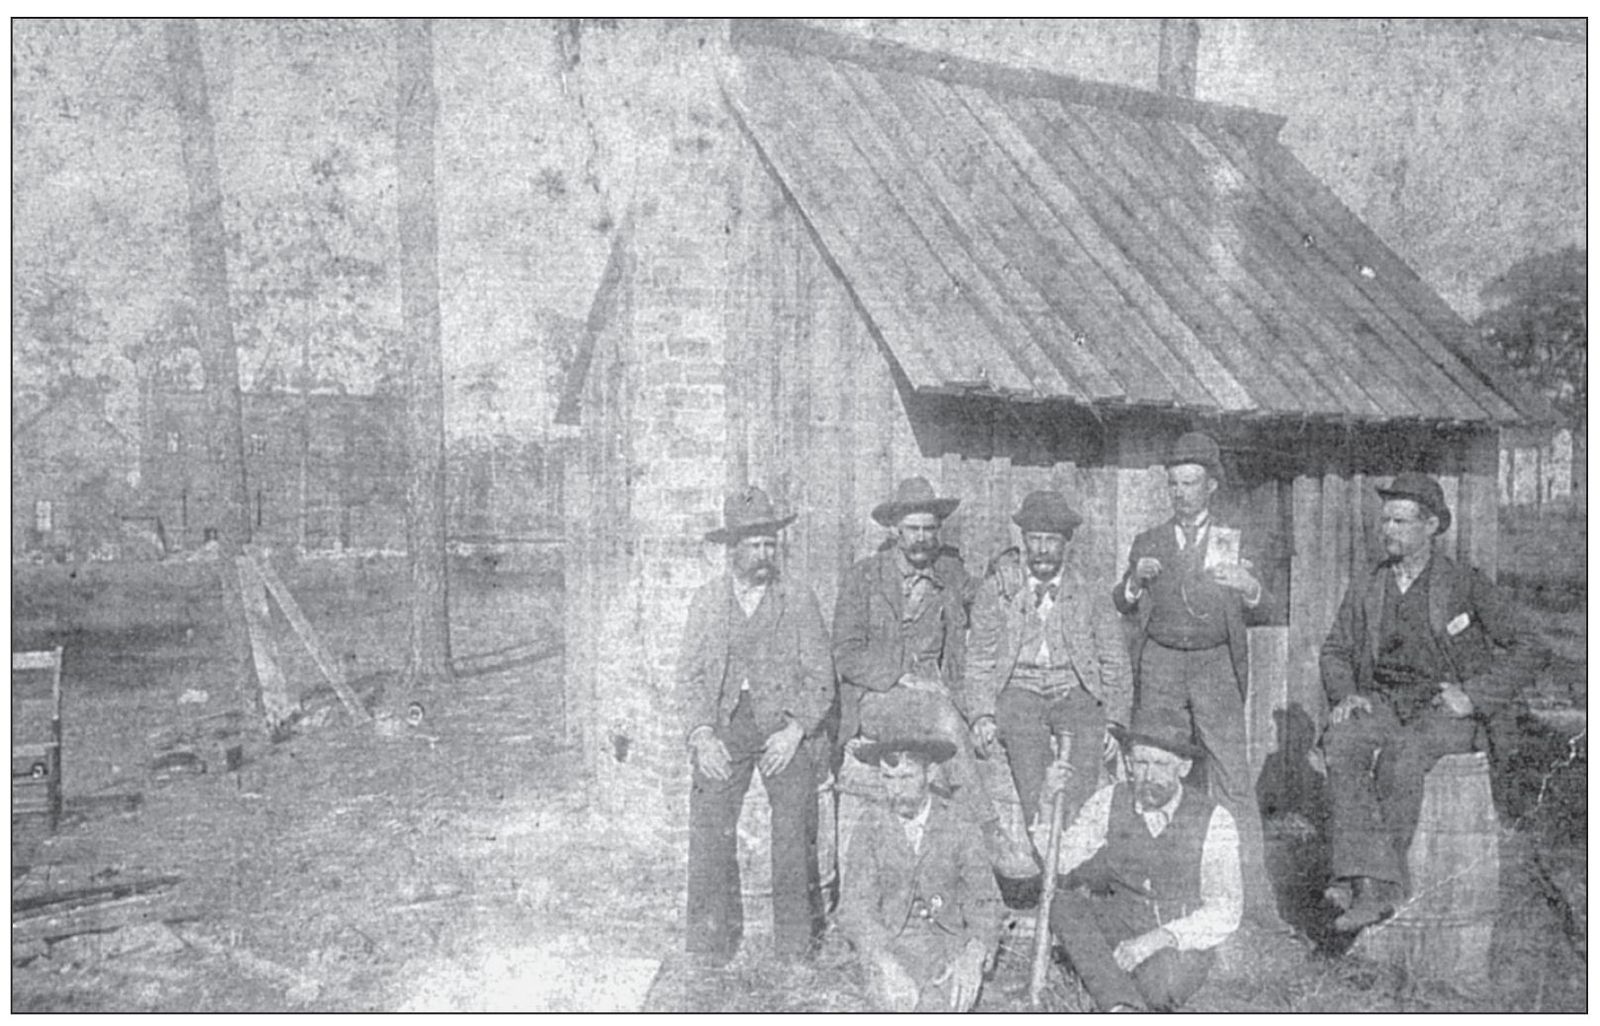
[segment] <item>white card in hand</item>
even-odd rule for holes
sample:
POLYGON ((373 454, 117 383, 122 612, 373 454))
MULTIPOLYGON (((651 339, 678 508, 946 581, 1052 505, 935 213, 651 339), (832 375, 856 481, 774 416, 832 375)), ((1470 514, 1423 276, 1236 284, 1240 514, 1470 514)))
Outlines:
POLYGON ((1235 528, 1214 527, 1209 530, 1203 566, 1205 570, 1225 566, 1238 566, 1240 562, 1240 530, 1235 528))

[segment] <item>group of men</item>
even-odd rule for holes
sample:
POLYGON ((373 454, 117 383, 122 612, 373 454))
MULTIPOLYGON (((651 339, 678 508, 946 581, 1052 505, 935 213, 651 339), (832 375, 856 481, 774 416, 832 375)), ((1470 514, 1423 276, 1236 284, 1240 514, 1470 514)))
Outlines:
MULTIPOLYGON (((960 502, 913 477, 871 513, 894 540, 843 576, 830 634, 811 590, 779 574, 778 533, 794 521, 754 487, 727 498, 723 526, 705 537, 729 548, 729 572, 703 586, 690 606, 678 681, 687 707, 692 771, 687 937, 689 953, 717 965, 734 957, 743 931, 735 832, 746 789, 759 769, 772 806, 774 949, 783 960, 807 959, 823 927, 824 909, 815 855, 817 777, 828 762, 850 757, 879 770, 885 799, 869 809, 841 852, 838 924, 857 949, 875 1005, 888 1010, 971 1009, 993 960, 1004 910, 995 875, 1019 879, 1054 871, 1062 886, 1048 914, 1053 933, 1095 1003, 1104 1010, 1174 1009, 1204 983, 1215 948, 1241 927, 1283 933, 1266 874, 1261 822, 1245 747, 1246 615, 1267 600, 1255 539, 1211 511, 1223 470, 1216 440, 1196 432, 1179 437, 1165 462, 1173 517, 1134 539, 1124 574, 1109 590, 1086 580, 1069 552, 1083 516, 1056 490, 1029 493, 1013 516, 1021 540, 974 577, 939 533, 960 502), (1005 757, 1034 845, 1026 858, 1007 845, 996 806, 980 780, 978 760, 1005 757), (1044 866, 1056 810, 1064 824, 1056 866, 1044 866), (1107 760, 1121 752, 1127 780, 1102 780, 1107 760), (1191 767, 1204 762, 1206 787, 1184 785, 1191 767), (837 695, 837 729, 827 729, 837 695)), ((1432 551, 1450 516, 1437 481, 1408 472, 1380 491, 1386 559, 1350 588, 1320 658, 1331 709, 1325 741, 1333 807, 1333 881, 1326 896, 1342 909, 1337 926, 1353 932, 1391 915, 1405 894, 1405 853, 1418 819, 1423 775, 1440 755, 1472 748, 1475 713, 1510 699, 1523 668, 1517 658, 1530 648, 1510 609, 1486 578, 1432 551)))

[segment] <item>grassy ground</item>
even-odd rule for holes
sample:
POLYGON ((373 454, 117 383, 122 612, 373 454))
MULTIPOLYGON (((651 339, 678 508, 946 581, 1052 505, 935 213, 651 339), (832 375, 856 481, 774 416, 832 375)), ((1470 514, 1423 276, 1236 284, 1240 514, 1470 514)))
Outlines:
MULTIPOLYGON (((583 760, 562 739, 558 657, 467 676, 451 689, 420 696, 427 711, 418 729, 355 729, 334 715, 280 744, 253 743, 241 772, 153 778, 151 734, 198 719, 233 699, 210 655, 218 635, 205 598, 173 592, 153 598, 179 613, 152 613, 131 627, 95 617, 96 592, 38 613, 32 622, 65 625, 68 648, 67 771, 69 822, 53 837, 29 827, 13 828, 13 900, 50 890, 165 873, 180 876, 164 914, 175 920, 142 950, 114 950, 133 934, 80 937, 13 950, 12 1011, 301 1011, 648 1008, 666 1011, 853 1011, 865 1008, 862 982, 847 945, 830 934, 815 965, 800 971, 774 963, 757 914, 740 957, 722 971, 693 971, 681 959, 683 868, 675 857, 637 847, 588 807, 578 776, 583 760), (137 809, 114 799, 135 794, 137 809)), ((1471 997, 1306 943, 1241 939, 1231 942, 1194 1007, 1213 1011, 1583 1010, 1586 810, 1582 759, 1568 766, 1568 742, 1530 719, 1523 724, 1515 809, 1503 809, 1502 888, 1491 979, 1471 997)), ((558 633, 559 595, 546 572, 466 565, 452 577, 453 639, 457 656, 540 648, 558 633)), ((398 576, 381 572, 333 572, 323 567, 300 589, 307 615, 368 682, 392 677, 404 628, 398 576)), ((1300 880, 1297 916, 1318 935, 1313 889, 1320 841, 1292 824, 1270 824, 1279 875, 1300 880)), ((978 1007, 987 1012, 1024 1008, 1030 942, 1025 914, 1017 920, 978 1007)), ((1082 1010, 1084 997, 1058 966, 1045 996, 1049 1009, 1082 1010)), ((291 680, 313 681, 310 663, 288 658, 291 680)), ((1571 693, 1573 681, 1551 678, 1540 688, 1571 693)))

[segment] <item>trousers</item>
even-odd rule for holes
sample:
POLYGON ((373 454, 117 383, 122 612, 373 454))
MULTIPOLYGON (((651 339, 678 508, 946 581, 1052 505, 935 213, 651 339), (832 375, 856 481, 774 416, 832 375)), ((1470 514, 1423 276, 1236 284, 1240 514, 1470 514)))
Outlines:
POLYGON ((1177 650, 1147 640, 1141 657, 1131 730, 1141 732, 1152 709, 1182 709, 1188 713, 1196 743, 1206 751, 1205 768, 1211 797, 1228 808, 1238 826, 1246 914, 1276 914, 1276 903, 1266 868, 1264 834, 1246 749, 1245 711, 1228 646, 1199 650, 1177 650))
POLYGON ((1403 725, 1385 696, 1368 694, 1374 709, 1328 727, 1323 739, 1331 798, 1331 873, 1334 878, 1365 876, 1393 882, 1409 889, 1405 859, 1420 816, 1425 774, 1442 755, 1472 751, 1476 725, 1470 718, 1457 718, 1438 708, 1428 708, 1403 725))
POLYGON ((1050 911, 1050 928, 1100 1012, 1120 1004, 1160 1011, 1173 1011, 1190 998, 1206 981, 1214 956, 1212 951, 1180 951, 1169 947, 1156 953, 1127 973, 1114 962, 1115 945, 1160 926, 1154 913, 1143 900, 1127 892, 1106 896, 1095 896, 1063 887, 1056 895, 1050 911))
POLYGON ((1068 759, 1071 773, 1064 792, 1065 823, 1070 824, 1075 813, 1096 790, 1104 745, 1105 718, 1100 702, 1079 686, 1054 700, 1022 688, 1008 687, 997 697, 995 713, 999 739, 1004 746, 1026 823, 1032 823, 1039 811, 1039 798, 1048 766, 1054 759, 1050 738, 1065 732, 1072 736, 1068 759))
MULTIPOLYGON (((747 700, 740 700, 727 727, 716 730, 731 759, 730 779, 717 782, 694 767, 690 799, 686 947, 690 953, 725 961, 736 955, 743 933, 743 906, 737 854, 737 822, 766 737, 756 726, 747 700)), ((784 962, 807 959, 823 926, 823 898, 816 857, 817 813, 815 768, 804 743, 781 773, 762 777, 771 804, 771 849, 775 956, 784 962)))

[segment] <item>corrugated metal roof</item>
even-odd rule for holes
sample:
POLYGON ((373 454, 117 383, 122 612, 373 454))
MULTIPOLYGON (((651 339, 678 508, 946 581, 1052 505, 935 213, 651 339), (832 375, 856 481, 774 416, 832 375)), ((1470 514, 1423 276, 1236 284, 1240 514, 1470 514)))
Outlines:
POLYGON ((792 198, 821 247, 914 387, 929 392, 985 392, 1025 400, 1154 406, 1213 413, 1346 419, 1505 422, 1549 415, 1544 402, 1522 390, 1461 319, 1275 139, 1281 119, 1249 111, 860 42, 788 26, 756 23, 736 28, 743 83, 729 101, 743 130, 792 198))

